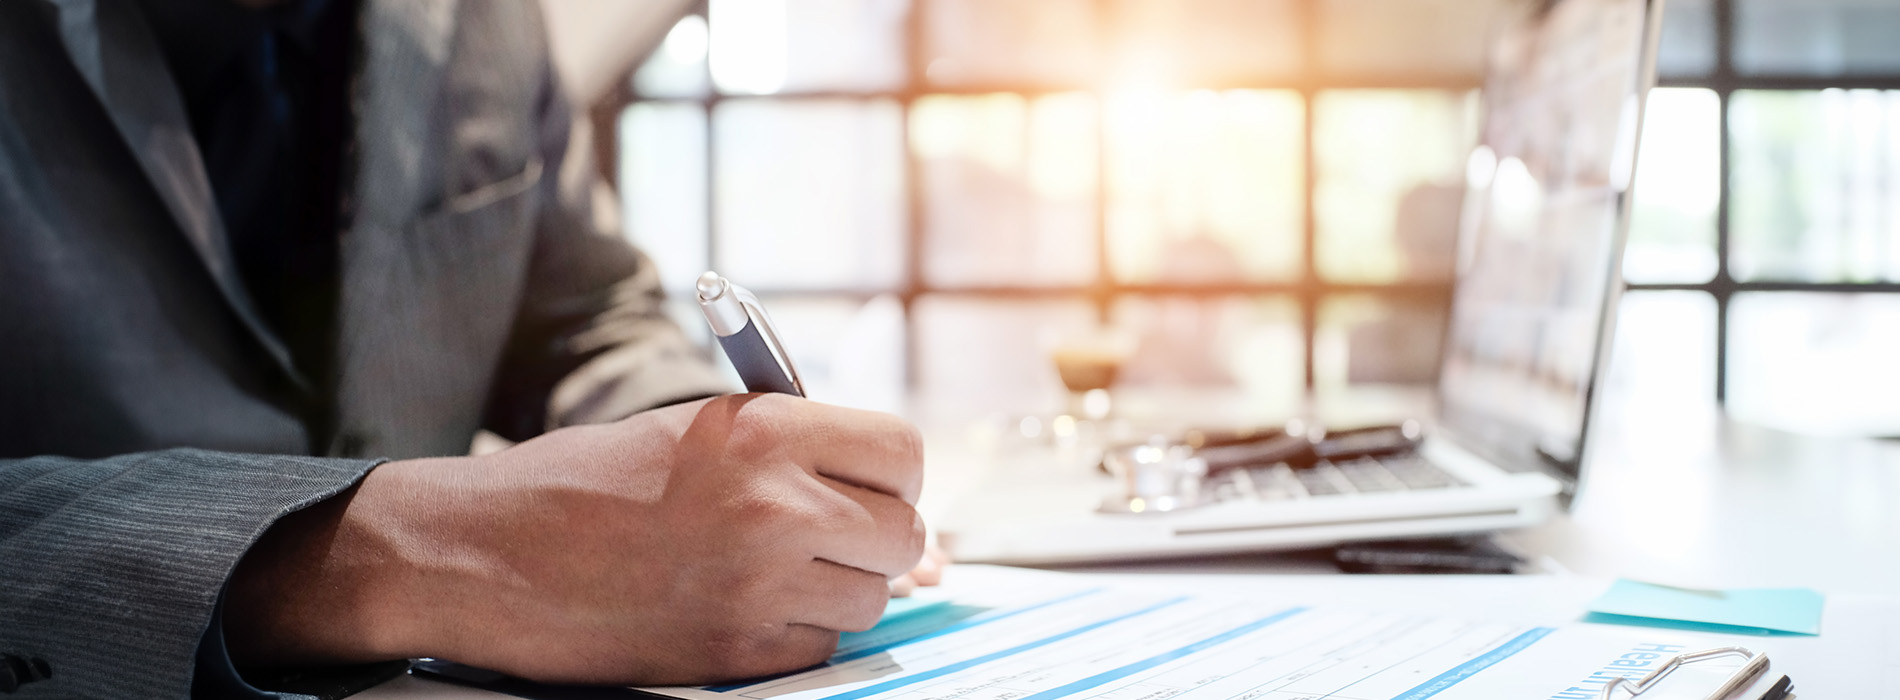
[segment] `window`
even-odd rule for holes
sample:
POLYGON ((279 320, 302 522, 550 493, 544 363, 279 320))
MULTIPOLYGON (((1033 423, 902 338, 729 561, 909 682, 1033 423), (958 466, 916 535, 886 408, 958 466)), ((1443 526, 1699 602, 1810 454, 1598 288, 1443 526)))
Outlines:
POLYGON ((1900 338, 1893 331, 1900 302, 1900 90, 1900 5, 1887 0, 1670 0, 1663 32, 1659 85, 1649 101, 1625 271, 1630 284, 1619 323, 1620 341, 1650 347, 1623 375, 1632 390, 1659 401, 1712 391, 1739 418, 1805 431, 1899 436, 1900 338))
MULTIPOLYGON (((1112 323, 1141 337, 1122 383, 1231 384, 1274 397, 1362 384, 1430 382, 1449 289, 1464 157, 1475 140, 1481 49, 1501 0, 708 0, 675 28, 601 112, 617 129, 617 175, 630 236, 658 260, 669 290, 684 299, 698 271, 717 268, 819 328, 792 348, 828 400, 879 405, 895 400, 842 370, 864 366, 936 395, 963 395, 1026 408, 1058 390, 1045 336, 1065 327, 1112 323)), ((1670 0, 1646 127, 1626 266, 1625 328, 1671 334, 1649 360, 1615 379, 1635 391, 1727 400, 1738 414, 1778 422, 1832 400, 1806 385, 1823 377, 1790 364, 1829 361, 1900 392, 1900 375, 1870 358, 1900 355, 1887 336, 1850 328, 1887 314, 1900 289, 1900 41, 1900 6, 1878 0, 1670 0), (1801 338, 1775 336, 1772 323, 1805 317, 1801 338)), ((1865 429, 1900 433, 1900 416, 1863 402, 1835 402, 1865 429)))

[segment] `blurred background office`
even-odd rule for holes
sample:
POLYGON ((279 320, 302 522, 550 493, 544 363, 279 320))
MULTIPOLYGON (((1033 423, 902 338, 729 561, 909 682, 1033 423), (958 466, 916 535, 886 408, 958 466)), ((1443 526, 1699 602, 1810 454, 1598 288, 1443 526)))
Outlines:
MULTIPOLYGON (((1130 339, 1116 389, 1191 387, 1234 390, 1272 416, 1309 395, 1431 384, 1436 369, 1468 153, 1476 137, 1483 44, 1505 0, 547 0, 558 61, 593 133, 628 236, 657 260, 686 327, 704 331, 689 289, 698 272, 714 268, 761 293, 817 399, 894 410, 915 394, 945 405, 1028 411, 1056 408, 1064 391, 1049 356, 1059 339, 1110 326, 1130 339)), ((1900 0, 1669 0, 1659 61, 1660 85, 1649 97, 1610 390, 1621 404, 1657 411, 1720 405, 1740 419, 1804 432, 1900 436, 1900 39, 1900 0)))

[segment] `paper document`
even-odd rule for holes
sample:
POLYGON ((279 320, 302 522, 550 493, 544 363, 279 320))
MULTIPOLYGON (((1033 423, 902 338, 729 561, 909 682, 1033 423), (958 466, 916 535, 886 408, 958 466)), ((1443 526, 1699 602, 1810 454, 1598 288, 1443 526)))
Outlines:
MULTIPOLYGON (((1524 698, 1534 700, 1594 700, 1611 677, 1643 675, 1678 653, 1704 648, 1674 632, 1576 627, 1544 627, 1395 613, 1308 607, 1284 602, 1102 586, 1086 577, 987 567, 961 567, 943 605, 912 606, 869 632, 843 635, 837 654, 825 665, 783 677, 705 688, 648 688, 642 690, 692 700, 1054 700, 1061 697, 1112 700, 1391 700, 1524 698)), ((1739 661, 1678 670, 1666 687, 1642 698, 1702 697, 1739 665, 1739 661)))

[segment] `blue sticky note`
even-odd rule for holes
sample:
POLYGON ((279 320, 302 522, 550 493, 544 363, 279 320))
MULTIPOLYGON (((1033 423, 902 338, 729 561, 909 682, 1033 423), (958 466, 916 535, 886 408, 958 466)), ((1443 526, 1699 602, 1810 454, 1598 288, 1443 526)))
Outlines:
POLYGON ((1816 591, 1804 588, 1710 590, 1680 588, 1620 579, 1610 589, 1587 606, 1586 622, 1650 626, 1734 634, 1784 634, 1819 635, 1824 596, 1816 591))

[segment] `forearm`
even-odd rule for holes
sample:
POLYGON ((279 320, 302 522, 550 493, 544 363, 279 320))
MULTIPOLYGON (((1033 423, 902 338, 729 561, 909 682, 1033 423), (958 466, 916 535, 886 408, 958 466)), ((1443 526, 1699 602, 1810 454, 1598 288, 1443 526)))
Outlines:
POLYGON ((0 621, 0 648, 47 659, 55 678, 33 687, 60 696, 115 697, 181 697, 188 694, 194 656, 232 569, 250 546, 278 518, 350 487, 374 463, 369 461, 173 450, 94 460, 77 460, 49 457, 0 461, 0 562, 0 621))

